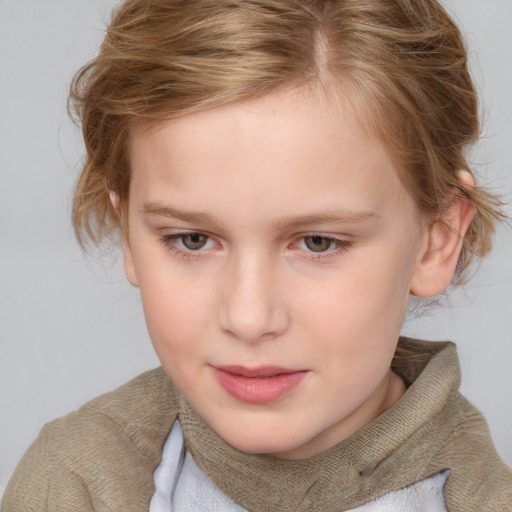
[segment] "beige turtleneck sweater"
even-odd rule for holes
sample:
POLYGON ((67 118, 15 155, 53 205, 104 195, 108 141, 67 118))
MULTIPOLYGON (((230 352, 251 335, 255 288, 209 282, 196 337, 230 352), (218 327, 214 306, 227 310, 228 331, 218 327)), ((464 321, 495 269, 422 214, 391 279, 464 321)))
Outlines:
POLYGON ((174 421, 179 418, 187 448, 197 464, 221 490, 250 512, 305 511, 338 512, 352 508, 448 469, 452 471, 444 490, 448 512, 501 512, 512 509, 512 470, 504 465, 495 450, 485 421, 479 412, 458 393, 460 375, 455 346, 450 343, 432 343, 402 338, 392 366, 410 387, 398 402, 365 427, 338 445, 310 459, 295 461, 285 461, 262 455, 249 455, 234 449, 217 436, 189 405, 161 369, 145 373, 122 387, 90 402, 77 411, 45 426, 16 469, 4 496, 2 512, 29 511, 103 511, 120 510, 126 512, 147 511, 154 491, 153 472, 160 461, 163 445, 174 421))

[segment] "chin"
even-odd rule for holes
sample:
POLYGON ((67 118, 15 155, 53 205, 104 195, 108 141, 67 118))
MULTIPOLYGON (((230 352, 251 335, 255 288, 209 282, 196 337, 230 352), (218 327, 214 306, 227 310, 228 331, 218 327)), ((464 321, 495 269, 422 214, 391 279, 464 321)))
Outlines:
POLYGON ((302 441, 295 440, 293 433, 288 432, 281 428, 267 428, 257 431, 253 429, 240 428, 235 432, 218 431, 217 433, 229 444, 234 448, 240 451, 250 454, 258 454, 280 456, 277 454, 291 452, 307 441, 302 441))
POLYGON ((269 439, 261 440, 250 439, 252 440, 237 440, 234 442, 226 441, 233 447, 242 452, 250 454, 273 455, 278 456, 277 454, 293 450, 295 447, 289 444, 280 444, 275 442, 269 443, 269 439))

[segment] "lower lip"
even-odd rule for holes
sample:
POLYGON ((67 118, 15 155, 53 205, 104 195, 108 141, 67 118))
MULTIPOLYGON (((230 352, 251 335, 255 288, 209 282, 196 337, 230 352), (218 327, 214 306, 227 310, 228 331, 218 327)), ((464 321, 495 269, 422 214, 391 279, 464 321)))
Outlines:
POLYGON ((262 404, 272 402, 280 398, 289 392, 294 388, 305 378, 307 371, 300 371, 289 373, 283 373, 272 376, 260 378, 254 377, 246 377, 215 368, 216 376, 221 386, 234 398, 240 401, 252 404, 262 404))

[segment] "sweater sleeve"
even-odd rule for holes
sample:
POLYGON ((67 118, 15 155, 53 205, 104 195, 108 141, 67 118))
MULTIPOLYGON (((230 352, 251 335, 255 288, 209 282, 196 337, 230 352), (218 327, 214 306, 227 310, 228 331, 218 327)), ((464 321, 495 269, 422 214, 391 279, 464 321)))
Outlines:
POLYGON ((60 512, 85 511, 104 512, 115 510, 126 512, 138 512, 148 509, 150 499, 154 491, 153 475, 158 459, 143 451, 121 425, 100 411, 86 410, 77 411, 46 425, 20 462, 7 487, 1 512, 33 511, 42 512, 60 512))
POLYGON ((163 444, 175 419, 177 412, 172 384, 160 368, 140 376, 114 391, 93 400, 74 412, 47 424, 21 460, 12 476, 5 492, 1 512, 75 512, 109 512, 116 509, 125 512, 147 512, 154 489, 153 472, 160 461, 163 444))
POLYGON ((41 512, 73 511, 93 512, 94 508, 87 488, 81 477, 68 469, 49 448, 48 437, 44 428, 40 435, 27 451, 19 463, 9 482, 4 495, 1 512, 41 512))

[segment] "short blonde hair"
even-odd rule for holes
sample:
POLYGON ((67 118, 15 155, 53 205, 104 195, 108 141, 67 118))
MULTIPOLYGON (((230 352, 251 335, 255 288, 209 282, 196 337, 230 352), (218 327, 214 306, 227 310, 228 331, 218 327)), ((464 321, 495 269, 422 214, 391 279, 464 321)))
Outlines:
POLYGON ((73 222, 78 239, 83 246, 87 238, 97 244, 119 229, 123 216, 113 207, 109 194, 114 193, 119 202, 121 212, 125 212, 130 186, 130 167, 127 155, 131 123, 141 118, 158 122, 231 102, 262 96, 283 87, 312 84, 318 81, 342 82, 362 121, 388 144, 398 163, 404 185, 414 198, 420 214, 430 221, 441 218, 446 205, 454 195, 461 194, 474 202, 477 211, 465 238, 455 279, 460 281, 473 256, 482 257, 491 249, 495 221, 503 216, 499 201, 481 188, 461 189, 457 174, 461 169, 471 172, 466 157, 466 149, 479 138, 477 95, 467 68, 467 53, 459 29, 436 0, 127 0, 116 8, 98 56, 77 73, 71 85, 70 106, 82 124, 87 157, 77 183, 73 206, 73 222))

